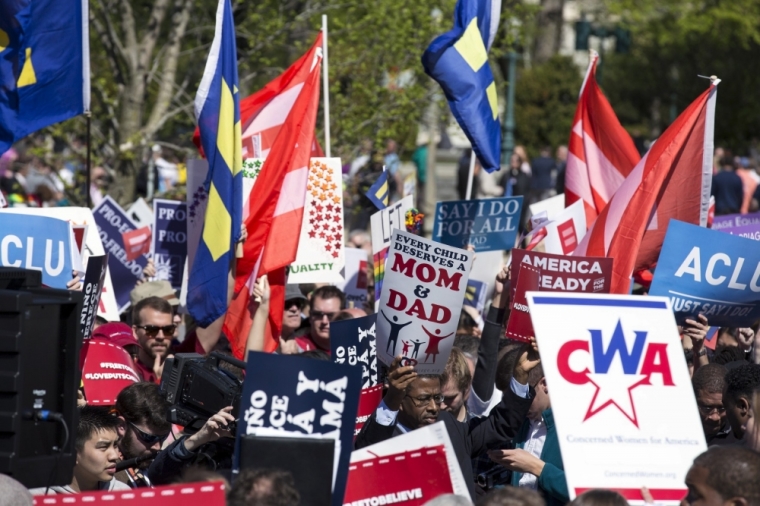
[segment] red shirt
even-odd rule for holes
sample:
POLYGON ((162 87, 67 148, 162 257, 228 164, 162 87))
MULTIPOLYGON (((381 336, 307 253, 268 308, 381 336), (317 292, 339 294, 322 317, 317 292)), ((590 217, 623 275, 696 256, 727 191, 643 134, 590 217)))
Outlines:
POLYGON ((160 384, 160 380, 156 376, 152 368, 148 368, 143 365, 139 359, 135 361, 135 364, 137 371, 145 382, 150 382, 160 384))
POLYGON ((310 334, 305 334, 294 338, 299 348, 302 352, 304 351, 319 350, 323 351, 330 355, 331 353, 330 349, 323 349, 318 346, 311 338, 310 334))

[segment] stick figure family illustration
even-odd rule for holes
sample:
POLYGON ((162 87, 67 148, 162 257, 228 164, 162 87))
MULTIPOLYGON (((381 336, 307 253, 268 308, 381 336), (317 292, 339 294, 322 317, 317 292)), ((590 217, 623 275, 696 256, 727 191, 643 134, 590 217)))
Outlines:
MULTIPOLYGON (((429 338, 427 346, 425 350, 425 359, 422 363, 427 363, 432 356, 432 363, 435 363, 437 355, 440 353, 439 348, 439 343, 454 334, 454 332, 441 336, 441 330, 437 329, 432 332, 422 326, 423 331, 427 334, 429 338)), ((390 318, 381 310, 382 317, 391 325, 391 330, 386 351, 395 357, 399 335, 402 329, 413 322, 399 323, 397 315, 390 318)), ((402 355, 408 358, 417 359, 420 348, 424 341, 420 341, 409 339, 409 341, 402 340, 402 355), (412 351, 411 356, 408 356, 411 343, 414 345, 412 351)))

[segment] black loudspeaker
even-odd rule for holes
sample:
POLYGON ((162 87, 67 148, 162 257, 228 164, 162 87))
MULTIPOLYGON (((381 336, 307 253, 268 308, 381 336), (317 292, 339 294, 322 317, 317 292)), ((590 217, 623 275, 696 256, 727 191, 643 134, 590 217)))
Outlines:
POLYGON ((81 292, 44 288, 40 285, 40 273, 23 269, 0 268, 0 473, 13 477, 28 488, 71 484, 76 457, 74 443, 78 420, 76 400, 81 373, 78 367, 78 356, 81 345, 79 328, 83 297, 81 292), (60 419, 56 421, 39 420, 47 416, 60 419))

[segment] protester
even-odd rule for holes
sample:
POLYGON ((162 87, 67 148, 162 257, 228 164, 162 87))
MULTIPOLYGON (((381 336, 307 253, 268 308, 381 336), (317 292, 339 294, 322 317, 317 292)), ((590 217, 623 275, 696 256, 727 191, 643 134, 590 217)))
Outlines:
POLYGON ((593 489, 585 492, 581 494, 568 504, 568 506, 628 506, 628 503, 624 497, 616 491, 608 490, 593 489))
POLYGON ((302 312, 307 299, 300 290, 297 285, 287 284, 286 287, 284 311, 282 324, 281 339, 285 340, 289 340, 294 333, 303 325, 302 312))
POLYGON ((151 296, 141 300, 134 305, 132 313, 132 329, 140 345, 138 353, 138 359, 135 364, 139 373, 144 381, 159 383, 166 358, 170 351, 170 346, 176 327, 173 321, 173 310, 171 304, 162 297, 151 296))
POLYGON ((477 502, 477 506, 546 506, 545 502, 537 492, 528 489, 520 488, 507 487, 492 491, 487 495, 477 502))
POLYGON ((447 411, 455 417, 458 422, 468 422, 472 417, 472 415, 467 409, 466 403, 469 396, 472 383, 472 376, 468 365, 463 353, 458 348, 453 348, 441 378, 443 401, 439 409, 447 411))
POLYGON ((743 184, 741 178, 736 174, 733 160, 729 157, 725 157, 721 162, 721 171, 712 177, 712 194, 715 198, 715 215, 721 215, 739 213, 741 209, 744 196, 743 184))
POLYGON ((118 432, 120 421, 110 413, 108 408, 97 406, 85 406, 79 409, 79 420, 75 435, 76 460, 72 482, 68 485, 37 488, 29 490, 34 495, 73 494, 83 492, 103 490, 113 491, 122 490, 130 490, 129 486, 113 478, 116 473, 116 465, 119 460, 118 442, 119 438, 118 432))
POLYGON ((426 502, 423 506, 472 506, 472 502, 465 498, 464 497, 452 494, 445 494, 437 497, 426 502))
POLYGON ((0 474, 0 506, 31 506, 35 503, 32 494, 19 482, 8 476, 0 474))
POLYGON ((760 365, 754 364, 744 364, 728 371, 725 377, 725 386, 722 400, 726 410, 726 417, 731 427, 734 437, 738 440, 743 439, 747 422, 752 415, 752 401, 754 390, 760 387, 760 365))
POLYGON ((332 286, 324 286, 315 290, 311 296, 309 307, 309 328, 303 333, 296 333, 295 341, 301 351, 307 351, 317 349, 330 353, 330 323, 345 307, 345 294, 339 289, 332 286))
POLYGON ((92 335, 92 339, 100 339, 105 340, 114 345, 123 348, 130 356, 135 364, 137 364, 140 347, 140 343, 137 339, 132 329, 127 324, 119 322, 107 322, 95 328, 92 335))
POLYGON ((567 163, 568 151, 568 147, 564 145, 557 146, 555 157, 557 171, 555 189, 557 194, 563 194, 565 190, 565 172, 567 163))
POLYGON ((551 156, 551 147, 545 146, 540 151, 540 156, 532 160, 531 165, 531 190, 530 203, 538 202, 547 199, 555 194, 555 181, 557 169, 555 160, 551 156))
POLYGON ((737 442, 726 416, 726 410, 723 403, 723 392, 725 388, 725 378, 727 371, 725 367, 719 364, 712 363, 700 367, 693 375, 692 384, 706 439, 708 446, 728 444, 733 444, 737 442))
POLYGON ((681 505, 710 506, 716 506, 730 504, 739 505, 756 506, 760 505, 760 455, 752 450, 736 446, 713 446, 697 457, 686 475, 685 482, 688 489, 688 495, 682 500, 681 505))
POLYGON ((300 504, 300 495, 296 488, 293 477, 289 472, 271 469, 245 469, 241 471, 227 497, 227 506, 291 506, 300 504))

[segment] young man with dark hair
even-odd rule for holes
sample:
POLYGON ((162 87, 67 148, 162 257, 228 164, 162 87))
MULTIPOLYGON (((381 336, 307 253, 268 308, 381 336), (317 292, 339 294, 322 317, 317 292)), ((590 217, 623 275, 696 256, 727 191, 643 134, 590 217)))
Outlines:
POLYGON ((760 455, 746 448, 735 446, 713 446, 697 457, 686 475, 685 482, 688 488, 688 495, 681 502, 682 506, 690 505, 695 506, 760 506, 760 455))
POLYGON ((727 371, 723 365, 712 363, 699 367, 692 378, 692 384, 706 439, 708 446, 728 444, 735 444, 737 441, 732 432, 731 427, 727 420, 725 408, 723 402, 723 393, 725 386, 725 378, 727 371))
POLYGON ((139 343, 140 347, 135 365, 143 380, 159 384, 165 359, 169 353, 171 343, 176 326, 173 320, 173 310, 171 304, 163 298, 154 296, 143 299, 135 304, 132 313, 132 329, 139 343))
POLYGON ((228 495, 227 500, 227 506, 247 506, 251 505, 262 506, 292 506, 300 503, 300 495, 296 488, 292 475, 286 471, 271 469, 244 469, 240 473, 228 495))
MULTIPOLYGON (((171 433, 171 425, 166 418, 170 405, 160 393, 158 384, 143 382, 131 385, 122 390, 117 397, 115 408, 118 418, 121 422, 119 429, 120 438, 119 447, 124 461, 142 457, 149 457, 157 453, 171 433)), ((144 461, 117 474, 116 479, 125 483, 133 488, 152 486, 144 472, 150 466, 152 459, 146 458, 144 461)))
POLYGON ((83 406, 79 412, 79 421, 75 434, 76 461, 71 485, 31 489, 30 492, 34 495, 72 494, 89 491, 109 490, 107 491, 130 490, 128 486, 114 479, 115 469, 116 464, 119 460, 118 444, 119 438, 118 432, 119 420, 109 412, 108 408, 96 406, 83 406))
POLYGON ((472 381, 472 376, 466 359, 462 351, 453 347, 440 381, 442 386, 443 402, 440 409, 450 412, 459 422, 468 422, 472 417, 468 410, 466 405, 470 392, 472 381))
POLYGON ((760 365, 754 364, 744 364, 729 371, 725 377, 725 387, 723 393, 722 401, 726 411, 726 416, 733 432, 734 437, 739 440, 743 439, 747 422, 752 415, 752 399, 754 390, 760 387, 760 365))
POLYGON ((308 332, 296 337, 295 341, 301 351, 308 351, 318 349, 330 354, 330 324, 345 307, 345 295, 341 290, 333 286, 324 286, 315 290, 312 294, 310 301, 309 321, 310 325, 308 332))

